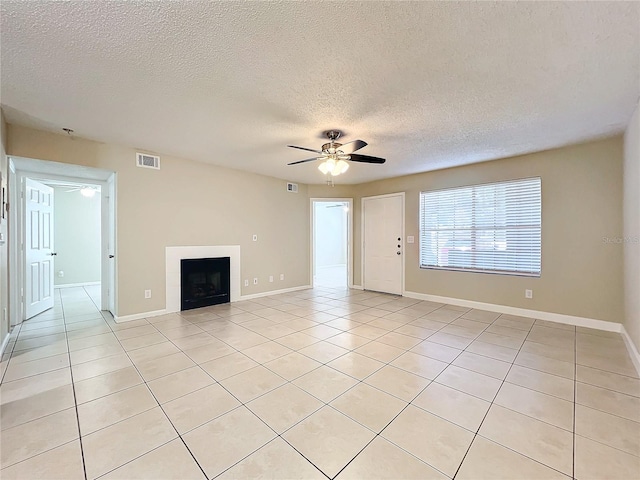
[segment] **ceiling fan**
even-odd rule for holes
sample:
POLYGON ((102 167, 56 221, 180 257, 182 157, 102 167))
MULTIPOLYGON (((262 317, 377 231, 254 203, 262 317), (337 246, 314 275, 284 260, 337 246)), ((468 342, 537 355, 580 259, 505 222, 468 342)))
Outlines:
POLYGON ((320 156, 315 157, 290 163, 287 165, 292 165, 319 160, 322 163, 317 167, 322 173, 331 177, 339 175, 347 171, 349 167, 348 161, 364 163, 381 164, 385 163, 386 159, 382 158, 352 153, 368 145, 367 143, 361 140, 356 140, 343 144, 335 142, 343 133, 338 130, 330 130, 325 133, 330 142, 322 145, 321 150, 317 150, 309 148, 290 145, 288 147, 309 151, 319 154, 320 156))
MULTIPOLYGON (((74 186, 70 189, 65 191, 67 193, 76 191, 80 191, 80 192, 83 196, 91 198, 91 197, 95 196, 95 194, 100 190, 96 187, 90 186, 83 185, 85 186, 74 186)), ((68 185, 71 186, 73 185, 68 185)))

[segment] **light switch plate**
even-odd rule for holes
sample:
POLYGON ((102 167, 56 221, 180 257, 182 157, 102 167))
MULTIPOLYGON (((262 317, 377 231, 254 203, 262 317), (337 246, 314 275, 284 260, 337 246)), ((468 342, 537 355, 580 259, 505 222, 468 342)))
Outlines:
POLYGON ((407 243, 409 244, 413 244, 414 242, 414 236, 407 236, 407 243))

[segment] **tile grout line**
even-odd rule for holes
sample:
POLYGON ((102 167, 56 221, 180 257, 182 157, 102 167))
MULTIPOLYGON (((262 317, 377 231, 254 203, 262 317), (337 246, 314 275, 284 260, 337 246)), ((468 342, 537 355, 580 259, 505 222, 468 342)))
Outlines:
POLYGON ((80 447, 83 470, 85 480, 87 480, 87 475, 82 436, 80 425, 80 421, 78 409, 78 406, 75 388, 75 384, 73 374, 73 370, 71 366, 71 353, 69 349, 69 339, 67 334, 66 321, 64 310, 64 301, 60 292, 59 291, 60 297, 61 307, 63 316, 65 328, 65 336, 67 348, 67 352, 69 363, 69 372, 70 376, 73 395, 76 418, 78 433, 78 439, 80 447))
MULTIPOLYGON (((383 362, 384 364, 377 370, 376 370, 361 380, 356 378, 357 382, 356 384, 351 387, 341 394, 342 395, 348 391, 361 383, 364 383, 365 380, 376 372, 383 368, 387 366, 392 366, 396 368, 400 368, 393 365, 391 365, 391 363, 401 356, 410 351, 410 349, 407 349, 403 347, 399 349, 401 349, 405 351, 398 356, 399 357, 394 357, 391 361, 387 362, 383 362)), ((435 381, 435 378, 434 380, 430 380, 428 384, 413 398, 413 400, 406 405, 380 432, 381 432, 391 424, 396 417, 410 405, 414 401, 416 397, 422 393, 425 389, 435 381)), ((337 475, 341 473, 344 468, 354 460, 358 455, 364 451, 367 447, 377 436, 381 435, 381 433, 376 433, 378 434, 375 434, 373 439, 368 443, 347 463, 337 475)), ((388 331, 384 334, 386 335, 389 333, 395 332, 396 330, 412 323, 412 322, 417 320, 418 319, 414 319, 410 322, 404 322, 406 323, 396 322, 399 326, 394 328, 393 330, 387 330, 388 327, 383 329, 386 330, 388 331)), ((355 352, 353 353, 358 353, 354 350, 346 349, 348 351, 334 359, 332 359, 327 362, 319 362, 322 364, 316 368, 320 368, 320 366, 328 366, 333 369, 334 367, 328 365, 328 364, 337 359, 348 353, 355 352)), ((577 362, 574 362, 574 426, 575 424, 575 400, 577 384, 577 379, 575 373, 576 368, 577 370, 577 362)), ((173 343, 173 340, 169 339, 165 335, 164 333, 159 331, 155 326, 155 325, 150 322, 147 321, 147 324, 154 326, 155 330, 159 332, 166 340, 175 346, 183 353, 185 352, 179 347, 173 343)), ((466 455, 471 447, 471 446, 479 434, 478 434, 481 424, 482 426, 482 421, 477 431, 474 434, 474 436, 471 443, 460 464, 461 466, 464 461, 465 456, 466 458, 466 455)), ((392 315, 397 313, 401 313, 404 309, 412 307, 409 305, 395 311, 390 311, 382 317, 375 317, 377 318, 381 318, 381 319, 388 315, 392 315)), ((463 349, 462 348, 460 352, 450 363, 449 361, 447 367, 445 367, 445 369, 449 366, 453 364, 453 363, 462 353, 466 352, 469 345, 463 349)), ((443 325, 438 331, 449 325, 451 325, 456 319, 463 318, 463 315, 467 312, 464 312, 459 316, 455 318, 449 322, 443 325)), ((227 321, 239 326, 239 327, 243 326, 241 324, 237 324, 231 320, 232 316, 228 317, 220 317, 220 321, 221 320, 227 321)), ((528 333, 527 336, 522 342, 518 351, 519 353, 522 349, 525 341, 532 329, 536 324, 535 321, 530 328, 528 333)), ((396 333, 401 335, 405 335, 409 337, 418 339, 420 340, 419 344, 423 342, 429 338, 428 336, 427 339, 423 339, 416 337, 411 336, 413 335, 407 335, 402 333, 396 332, 396 333)), ((206 331, 201 328, 202 331, 212 337, 224 343, 227 343, 223 341, 225 340, 221 340, 214 335, 208 331, 206 331)), ((200 363, 194 362, 194 365, 197 365, 202 370, 217 383, 220 383, 203 369, 200 365, 200 363)), ((266 338, 265 344, 266 343, 271 342, 275 342, 279 344, 277 341, 280 337, 273 339, 267 337, 263 337, 266 338)), ((506 376, 502 379, 502 383, 495 396, 494 397, 494 401, 497 396, 500 390, 506 381, 506 376)), ((314 343, 323 342, 332 343, 327 341, 330 337, 323 339, 319 339, 316 337, 313 338, 318 341, 314 343)), ((276 305, 270 304, 272 305, 265 305, 264 308, 270 308, 278 310, 278 306, 276 305)), ((269 362, 258 362, 257 366, 262 366, 272 371, 269 367, 268 367, 264 364, 269 362)), ((292 383, 296 379, 300 377, 300 376, 297 377, 291 380, 284 378, 285 382, 284 386, 287 383, 292 383)), ((348 330, 337 329, 342 331, 333 336, 341 335, 343 333, 347 333, 350 331, 348 330)), ((246 356, 243 352, 243 351, 238 350, 230 345, 234 352, 240 353, 246 356)), ((440 307, 427 313, 421 317, 417 317, 419 318, 423 318, 434 311, 444 307, 440 307)), ((114 335, 115 337, 115 332, 107 320, 108 319, 104 319, 109 326, 111 331, 114 335)), ((509 372, 515 364, 515 357, 513 361, 512 361, 508 371, 507 376, 509 372)), ((67 352, 70 357, 70 352, 68 348, 69 340, 65 333, 66 340, 67 342, 67 352)), ((246 403, 240 402, 240 404, 237 408, 241 406, 245 406, 249 403, 255 399, 253 399, 246 403)), ((265 423, 262 419, 255 414, 251 409, 247 407, 249 411, 251 411, 256 417, 262 421, 262 423, 265 423)), ((326 322, 314 322, 318 325, 323 325, 333 320, 330 320, 326 322)), ((324 401, 320 401, 325 405, 322 406, 329 406, 333 409, 335 410, 335 407, 324 402, 324 401)), ((487 330, 497 319, 496 320, 490 324, 486 324, 488 325, 484 328, 483 332, 487 330)), ((574 440, 574 463, 575 461, 575 431, 573 436, 574 440)), ((157 399, 153 393, 152 391, 151 393, 156 399, 156 401, 163 411, 164 413, 164 410, 157 400, 157 399)), ((574 349, 578 347, 575 346, 577 339, 576 341, 575 330, 574 333, 574 349)), ((475 336, 473 340, 471 340, 472 343, 476 341, 478 337, 482 332, 481 333, 475 336)), ((381 337, 379 337, 375 339, 366 339, 370 341, 368 343, 375 341, 376 341, 381 337)), ((141 376, 142 379, 144 384, 148 386, 148 382, 141 376)), ((266 319, 273 322, 273 321, 268 318, 262 317, 258 315, 256 315, 257 317, 266 319)), ((171 375, 174 373, 179 373, 177 372, 171 372, 173 373, 167 375, 163 375, 163 377, 158 377, 160 378, 167 377, 165 376, 171 375)), ((302 419, 291 427, 289 428, 292 428, 299 423, 305 419, 302 419)), ((401 369, 402 370, 412 374, 414 375, 416 374, 407 370, 401 369)), ((251 453, 242 459, 246 458, 256 452, 253 452, 251 453)), ((252 332, 254 331, 246 327, 242 327, 252 332)), ((298 353, 298 350, 291 349, 293 353, 294 352, 298 353)), ((76 407, 76 415, 77 413, 77 400, 75 401, 76 407)), ((274 389, 262 395, 265 395, 271 392, 276 389, 274 389)), ((528 387, 522 387, 534 391, 538 391, 533 389, 529 389, 528 387)), ((232 393, 227 390, 227 392, 231 395, 235 397, 232 393)), ((377 390, 381 390, 376 387, 372 385, 372 388, 376 388, 377 390)), ((488 413, 488 410, 487 413, 483 419, 483 423, 488 413)), ((347 296, 343 296, 345 297, 339 297, 345 299, 349 297, 347 296)), ((273 371, 274 374, 279 376, 281 376, 274 371, 273 371)), ((493 401, 492 401, 489 408, 490 409, 493 404, 493 401)), ((65 331, 66 333, 66 318, 65 320, 65 331)), ((277 437, 281 437, 282 439, 281 435, 279 435, 274 431, 276 433, 277 437)), ((280 310, 283 312, 288 313, 286 310, 280 310)), ((371 319, 373 320, 369 320, 369 322, 372 322, 376 319, 371 319)), ((116 338, 122 347, 120 340, 116 338)), ((496 360, 495 358, 486 356, 488 358, 490 358, 496 360)), ((335 369, 339 372, 344 374, 344 372, 340 372, 342 371, 335 369)), ((341 318, 346 318, 344 317, 336 317, 336 319, 341 318)), ((365 325, 368 323, 361 323, 361 325, 365 325)), ((181 439, 182 436, 179 433, 178 435, 181 439)), ((253 332, 259 335, 262 335, 258 333, 259 332, 253 332)), ((188 336, 186 337, 177 337, 180 338, 188 338, 188 336)), ((307 459, 311 464, 315 466, 314 464, 307 459)), ((382 390, 380 391, 384 392, 388 394, 389 393, 382 390)), ((169 422, 173 425, 173 424, 169 418, 169 422)), ((271 360, 275 360, 281 357, 276 357, 278 358, 273 359, 271 360)), ((367 357, 365 354, 364 356, 368 358, 373 358, 371 357, 367 357)), ((477 372, 474 373, 482 374, 483 373, 477 372)), ((260 396, 256 397, 256 399, 262 396, 261 394, 260 396)), ((189 451, 190 453, 193 458, 193 454, 189 451)), ((246 313, 250 313, 252 312, 246 311, 246 313)), ((293 333, 297 333, 301 331, 297 331, 293 333)), ((476 355, 480 355, 484 356, 486 355, 478 354, 476 355)), ((218 356, 215 360, 218 358, 223 358, 218 356)), ((315 411, 310 414, 311 415, 316 412, 315 411)), ((264 448, 263 444, 260 448, 264 448)), ((421 462, 426 463, 422 459, 421 462)), ((375 308, 375 306, 373 307, 367 307, 370 308, 375 308)), ((126 352, 128 357, 128 353, 125 349, 125 351, 126 352)), ((132 361, 132 363, 135 368, 135 365, 132 361)), ((347 376, 351 376, 352 375, 346 374, 347 376)), ((312 359, 316 362, 318 360, 312 359)), ((75 391, 74 393, 74 400, 75 398, 75 391)), ((338 300, 334 300, 336 301, 340 301, 339 298, 338 300)), ((307 318, 305 317, 298 317, 301 318, 307 318)), ((482 322, 475 322, 478 323, 484 323, 482 322)), ((360 423, 356 421, 356 423, 360 424, 361 425, 360 423)), ((409 451, 408 453, 413 456, 409 451)), ((458 335, 452 334, 450 334, 456 336, 458 335)), ((396 346, 392 345, 390 346, 394 347, 396 346)), ((364 355, 360 353, 358 354, 360 355, 364 355)), ((403 449, 402 450, 406 452, 407 451, 403 449)), ((332 298, 330 297, 324 297, 327 298, 332 298)), ((156 449, 152 449, 151 451, 155 450, 156 449)), ((516 452, 522 454, 520 455, 524 455, 519 452, 516 452)), ((304 455, 300 454, 305 458, 304 455)), ((279 324, 274 322, 274 324, 279 324)), ((295 451, 295 447, 291 446, 293 447, 295 451)), ((141 456, 146 454, 146 453, 141 455, 141 456)), ((542 463, 537 461, 536 461, 538 463, 542 463)), ((334 307, 337 308, 341 308, 339 307, 334 307)), ((465 337, 460 337, 463 338, 467 338, 465 337)), ((139 347, 142 348, 146 348, 144 347, 139 347)), ((432 358, 430 357, 425 357, 428 358, 432 358)), ((294 304, 292 303, 292 305, 296 305, 294 304)), ((475 320, 471 320, 469 321, 473 321, 475 320)), ((282 323, 284 322, 280 322, 278 323, 282 323)), ((193 324, 191 325, 195 325, 197 324, 193 324)), ((448 345, 444 345, 445 347, 448 345)), ((192 367, 188 367, 186 368, 190 368, 192 367)), ((463 368, 465 367, 461 367, 459 368, 463 368)), ((524 368, 528 368, 530 367, 526 367, 524 368)), ((437 378, 440 374, 438 374, 437 378)), ((564 378, 566 377, 562 377, 560 378, 564 378)), ((539 393, 543 393, 545 392, 541 392, 539 393)), ((209 422, 205 422, 205 424, 207 423, 209 422)), ((219 418, 219 415, 218 417, 215 418, 219 418)), ((308 418, 308 415, 307 417, 304 418, 308 418)), ((258 448, 256 451, 259 450, 258 448)), ((417 457, 414 456, 416 459, 417 457)), ((460 467, 459 465, 458 470, 460 467)), ((294 386, 296 386, 295 383, 294 386)), ((268 443, 266 445, 270 442, 266 442, 268 443)), ((427 465, 429 465, 428 462, 427 465)), ((390 302, 392 301, 391 299, 390 302)), ((287 303, 289 302, 284 302, 287 303)), ((357 313, 359 312, 354 312, 357 313)), ((180 327, 175 327, 178 328, 180 327)), ((334 328, 336 327, 331 327, 334 328)), ((252 357, 247 357, 250 358, 252 357)), ((308 357, 311 358, 313 357, 308 357)), ((136 369, 137 371, 137 366, 136 369)), ((552 375, 554 374, 549 374, 552 375)), ((207 387, 202 387, 205 388, 207 387)), ((166 417, 166 412, 165 415, 166 417)), ((436 414, 431 414, 434 415, 436 414)), ((160 447, 155 447, 158 448, 160 447)), ((400 448, 402 447, 397 447, 400 448)), ((507 448, 509 447, 504 447, 507 448)), ((140 457, 135 457, 138 458, 140 457)), ((194 459, 195 461, 195 456, 194 459)), ((531 457, 526 457, 529 458, 531 457)), ((120 467, 115 467, 118 468, 120 467)), ((233 467, 228 467, 231 468, 233 467)))
MULTIPOLYGON (((131 364, 135 369, 150 394, 154 399, 157 404, 157 406, 162 412, 162 413, 169 423, 174 430, 177 436, 185 447, 189 453, 189 454, 200 470, 206 478, 208 478, 204 470, 189 448, 174 424, 166 413, 164 409, 153 392, 149 386, 147 381, 138 368, 136 364, 130 356, 128 351, 124 349, 120 340, 111 326, 107 321, 107 324, 112 332, 114 336, 125 353, 131 364)), ((109 471, 100 476, 102 476, 113 471, 138 459, 154 450, 163 446, 176 439, 174 438, 155 448, 139 455, 129 461, 117 466, 113 469, 109 471)), ((183 351, 172 342, 161 332, 152 324, 147 320, 147 323, 150 325, 159 333, 173 345, 177 348, 185 355, 183 351)), ((127 418, 132 418, 142 413, 144 413, 153 409, 156 408, 155 406, 150 409, 146 410, 145 411, 127 418)), ((190 357, 186 356, 192 361, 190 357)), ((203 370, 207 375, 209 374, 203 370)), ((127 420, 126 418, 121 421, 127 420)), ((192 368, 191 366, 186 368, 192 368)), ((172 373, 178 373, 177 371, 172 373)), ((187 370, 185 369, 179 371, 187 370)), ((108 425, 110 426, 114 424, 108 425)))
MULTIPOLYGON (((527 336, 523 339, 519 349, 510 366, 504 377, 500 386, 497 390, 486 412, 476 430, 473 438, 454 474, 452 478, 454 480, 463 464, 474 442, 479 435, 479 432, 491 409, 493 405, 513 366, 515 361, 532 329, 536 322, 534 321, 528 331, 527 336)), ((502 445, 496 442, 498 445, 502 445)))

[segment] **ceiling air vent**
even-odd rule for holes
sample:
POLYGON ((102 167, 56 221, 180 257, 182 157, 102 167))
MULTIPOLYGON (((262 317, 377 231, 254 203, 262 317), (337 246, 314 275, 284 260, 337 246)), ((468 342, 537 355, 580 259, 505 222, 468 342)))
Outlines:
POLYGON ((144 168, 160 169, 160 157, 152 155, 140 153, 137 153, 137 166, 144 168))
POLYGON ((298 184, 292 183, 287 183, 287 191, 293 193, 298 193, 298 184))

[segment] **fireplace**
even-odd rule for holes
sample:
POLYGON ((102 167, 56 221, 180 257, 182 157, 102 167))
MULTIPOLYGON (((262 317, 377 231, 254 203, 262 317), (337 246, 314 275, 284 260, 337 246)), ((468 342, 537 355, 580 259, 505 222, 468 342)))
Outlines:
POLYGON ((181 259, 181 310, 186 310, 230 302, 230 257, 215 258, 181 259))

